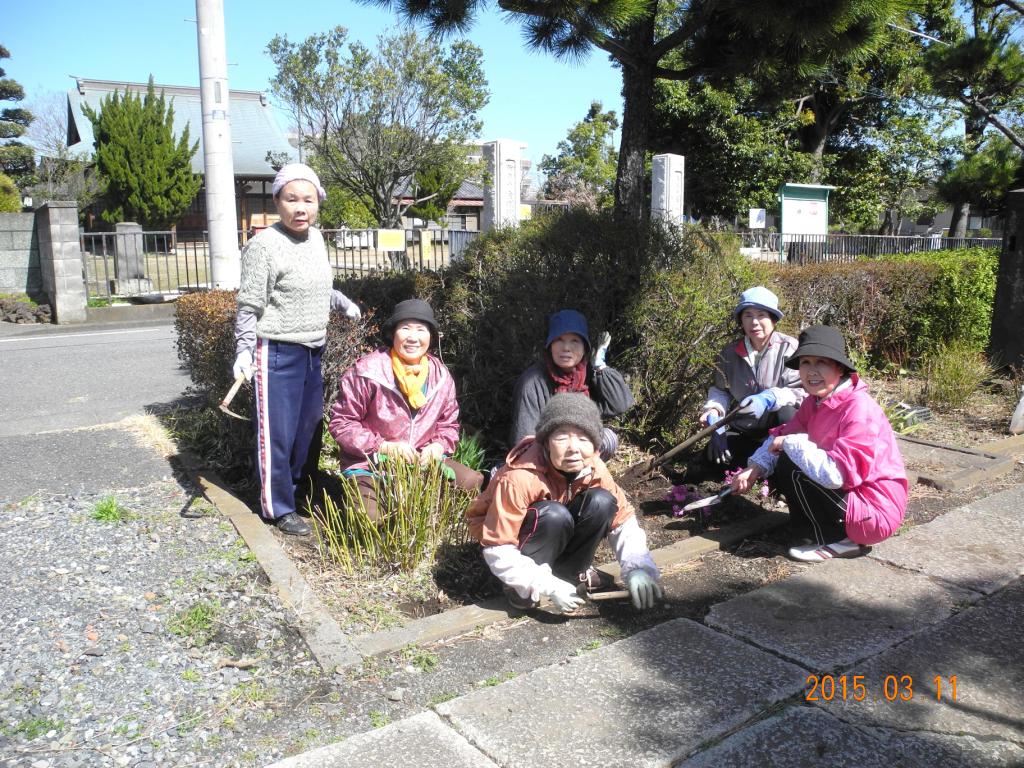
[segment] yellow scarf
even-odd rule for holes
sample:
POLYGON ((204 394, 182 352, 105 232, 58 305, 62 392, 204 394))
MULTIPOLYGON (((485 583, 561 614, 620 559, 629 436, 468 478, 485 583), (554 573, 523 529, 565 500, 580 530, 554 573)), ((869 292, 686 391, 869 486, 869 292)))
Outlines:
POLYGON ((404 363, 396 351, 392 348, 390 355, 396 382, 413 409, 417 410, 425 405, 426 399, 424 392, 429 366, 429 361, 425 354, 418 365, 408 365, 404 363))

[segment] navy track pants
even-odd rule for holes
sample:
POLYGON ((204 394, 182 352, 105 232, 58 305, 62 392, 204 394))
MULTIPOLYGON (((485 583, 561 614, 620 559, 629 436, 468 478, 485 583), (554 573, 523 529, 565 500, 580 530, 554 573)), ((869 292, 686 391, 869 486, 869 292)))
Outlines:
POLYGON ((323 386, 321 370, 322 347, 313 348, 298 344, 258 338, 255 352, 254 375, 257 466, 262 514, 266 519, 277 519, 296 511, 296 496, 310 444, 323 419, 323 386))

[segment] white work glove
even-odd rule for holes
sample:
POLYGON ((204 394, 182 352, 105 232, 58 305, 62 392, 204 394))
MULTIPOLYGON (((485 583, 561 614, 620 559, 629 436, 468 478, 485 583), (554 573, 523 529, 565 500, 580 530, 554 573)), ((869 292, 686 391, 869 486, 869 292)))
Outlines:
POLYGON ((591 360, 592 366, 596 371, 606 366, 605 360, 611 341, 611 335, 606 331, 599 336, 598 344, 593 353, 591 360))
POLYGON ((253 373, 253 355, 251 350, 245 349, 238 353, 232 369, 234 378, 243 375, 246 381, 251 380, 253 373))
POLYGON ((344 312, 347 318, 353 321, 358 321, 361 317, 361 311, 356 303, 339 291, 333 289, 331 297, 331 308, 335 310, 340 310, 344 312))
POLYGON ((626 582, 633 603, 636 608, 642 610, 654 607, 657 601, 663 597, 663 589, 653 577, 644 570, 639 568, 630 572, 627 577, 626 582))
POLYGON ((579 595, 575 586, 563 580, 559 579, 553 577, 550 585, 543 593, 549 598, 559 613, 569 613, 576 610, 584 604, 585 599, 579 595))

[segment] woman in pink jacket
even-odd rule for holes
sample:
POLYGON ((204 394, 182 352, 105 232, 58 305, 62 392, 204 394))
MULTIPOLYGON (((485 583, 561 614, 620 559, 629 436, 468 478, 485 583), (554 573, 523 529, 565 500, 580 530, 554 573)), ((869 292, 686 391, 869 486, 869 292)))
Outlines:
POLYGON ((810 326, 800 334, 798 348, 785 364, 798 370, 807 397, 791 421, 770 431, 768 438, 751 457, 747 468, 732 479, 733 491, 745 493, 759 477, 774 475, 774 482, 788 503, 795 533, 808 532, 814 543, 796 545, 789 550, 790 557, 803 561, 821 561, 837 557, 855 557, 866 552, 866 546, 881 542, 897 530, 905 515, 908 487, 904 465, 891 425, 880 406, 872 399, 848 357, 844 340, 839 330, 826 326, 810 326))
POLYGON ((448 458, 459 440, 459 412, 453 378, 445 365, 427 351, 438 342, 437 324, 432 308, 423 300, 411 299, 399 303, 381 329, 388 346, 361 357, 341 376, 338 397, 332 408, 329 430, 341 449, 341 468, 345 476, 355 477, 369 517, 375 520, 379 516, 373 475, 380 474, 388 461, 416 463, 443 462, 458 486, 476 491, 484 480, 481 474, 448 458))

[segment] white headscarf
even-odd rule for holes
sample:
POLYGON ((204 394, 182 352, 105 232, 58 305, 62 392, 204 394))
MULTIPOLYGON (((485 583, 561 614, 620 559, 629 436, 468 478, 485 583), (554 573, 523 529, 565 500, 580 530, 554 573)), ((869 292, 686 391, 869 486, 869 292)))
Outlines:
POLYGON ((325 201, 326 194, 315 171, 307 165, 300 163, 291 163, 282 167, 276 174, 272 187, 272 195, 276 198, 281 189, 291 181, 302 180, 311 182, 317 189, 319 202, 325 201))

